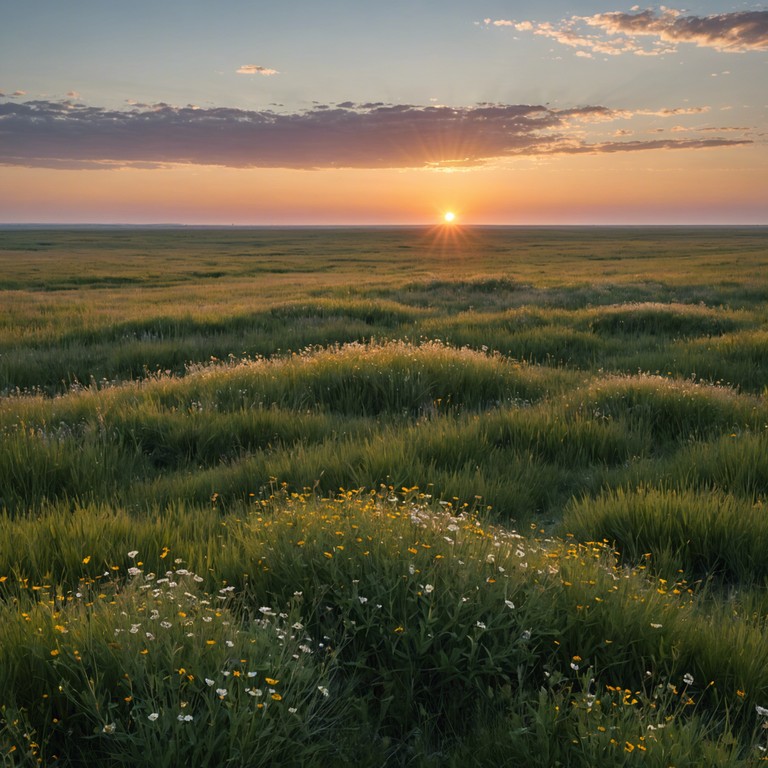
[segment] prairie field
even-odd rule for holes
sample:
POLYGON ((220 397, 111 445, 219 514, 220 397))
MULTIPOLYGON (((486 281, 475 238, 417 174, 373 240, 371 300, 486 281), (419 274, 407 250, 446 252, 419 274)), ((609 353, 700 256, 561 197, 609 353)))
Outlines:
POLYGON ((446 228, 0 229, 0 766, 468 766, 747 767, 768 762, 768 228, 446 228))

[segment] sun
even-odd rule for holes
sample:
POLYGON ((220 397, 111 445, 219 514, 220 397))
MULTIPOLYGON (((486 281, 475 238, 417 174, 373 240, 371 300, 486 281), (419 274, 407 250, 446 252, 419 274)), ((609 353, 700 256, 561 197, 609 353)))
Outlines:
POLYGON ((444 222, 449 224, 454 222, 456 218, 456 217, 455 213, 451 211, 446 211, 443 216, 444 222))

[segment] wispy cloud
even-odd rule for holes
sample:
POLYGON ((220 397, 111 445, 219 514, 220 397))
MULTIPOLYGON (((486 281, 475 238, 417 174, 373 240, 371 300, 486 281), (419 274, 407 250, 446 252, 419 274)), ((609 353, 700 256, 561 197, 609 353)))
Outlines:
POLYGON ((658 11, 650 9, 631 13, 617 12, 602 13, 589 16, 574 16, 559 23, 485 19, 484 23, 489 26, 512 27, 518 31, 530 31, 537 35, 550 38, 563 45, 578 49, 581 56, 594 54, 617 55, 628 53, 643 56, 651 56, 674 52, 678 44, 687 43, 731 53, 768 50, 768 11, 745 11, 706 16, 683 15, 682 11, 663 7, 658 11), (649 39, 650 45, 645 45, 641 38, 649 39))
POLYGON ((236 73, 241 74, 253 75, 254 74, 264 76, 272 76, 280 73, 277 70, 263 66, 250 64, 251 65, 241 65, 236 71, 236 73))
POLYGON ((55 168, 88 168, 182 163, 219 165, 244 168, 273 167, 304 169, 329 168, 417 168, 472 167, 515 156, 634 151, 645 149, 696 149, 718 146, 734 146, 752 142, 717 138, 707 140, 603 142, 586 138, 591 126, 633 116, 601 105, 559 109, 536 105, 484 104, 462 108, 374 103, 362 104, 318 105, 309 111, 290 113, 222 108, 178 107, 163 103, 115 111, 68 101, 40 101, 0 102, 0 163, 55 168))

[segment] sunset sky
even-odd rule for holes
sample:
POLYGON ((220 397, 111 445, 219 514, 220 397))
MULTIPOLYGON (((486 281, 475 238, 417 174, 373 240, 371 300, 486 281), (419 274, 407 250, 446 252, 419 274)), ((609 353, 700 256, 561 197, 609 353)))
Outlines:
POLYGON ((130 3, 107 0, 0 0, 0 223, 363 224, 430 224, 450 210, 468 224, 768 223, 768 11, 763 3, 706 1, 671 7, 613 3, 512 0, 221 0, 134 0, 130 3))

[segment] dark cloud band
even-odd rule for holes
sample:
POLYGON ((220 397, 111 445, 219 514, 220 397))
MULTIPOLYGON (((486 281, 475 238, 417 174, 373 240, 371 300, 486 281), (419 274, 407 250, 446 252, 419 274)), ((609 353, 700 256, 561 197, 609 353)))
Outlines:
MULTIPOLYGON (((542 106, 487 104, 464 108, 429 106, 370 104, 319 105, 311 110, 292 114, 224 108, 175 107, 167 104, 139 105, 127 110, 112 110, 70 102, 31 101, 0 103, 0 164, 51 168, 107 168, 123 166, 150 167, 174 163, 216 165, 244 168, 414 168, 479 166, 496 158, 560 153, 633 151, 663 146, 657 142, 588 144, 573 126, 627 116, 598 105, 560 110, 542 106)), ((664 141, 664 149, 738 145, 749 142, 713 138, 707 142, 664 141)))

